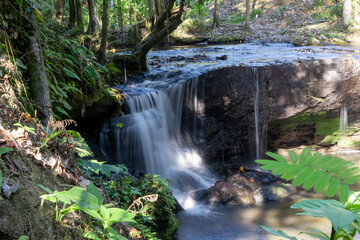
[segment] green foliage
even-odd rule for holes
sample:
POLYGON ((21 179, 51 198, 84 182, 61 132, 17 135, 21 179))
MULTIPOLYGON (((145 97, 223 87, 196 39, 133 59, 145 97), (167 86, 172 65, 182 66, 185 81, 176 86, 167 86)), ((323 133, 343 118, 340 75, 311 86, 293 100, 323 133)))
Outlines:
POLYGON ((106 177, 110 177, 111 172, 119 173, 128 172, 127 168, 123 165, 113 165, 105 164, 105 162, 99 162, 95 160, 78 159, 79 166, 83 169, 83 171, 89 175, 93 174, 94 173, 98 175, 103 173, 106 177))
POLYGON ((201 22, 203 22, 207 16, 208 12, 207 14, 206 6, 207 2, 204 1, 203 5, 201 2, 202 1, 194 0, 190 0, 189 2, 191 7, 190 11, 187 12, 186 15, 188 17, 199 20, 201 22))
POLYGON ((289 162, 283 157, 274 153, 269 152, 266 154, 276 160, 255 160, 264 166, 260 167, 265 170, 272 170, 274 175, 281 175, 281 177, 287 180, 294 179, 291 183, 295 186, 302 186, 306 189, 313 188, 315 192, 320 192, 326 189, 326 197, 333 197, 339 190, 340 194, 340 199, 342 202, 347 200, 349 193, 349 189, 348 185, 353 184, 360 180, 360 173, 358 167, 353 167, 354 163, 352 161, 348 161, 329 155, 323 156, 317 152, 311 155, 311 149, 305 148, 299 156, 293 151, 289 151, 289 162))
POLYGON ((51 133, 50 133, 44 138, 42 146, 39 148, 43 148, 46 147, 51 140, 54 140, 63 145, 72 146, 77 154, 81 157, 86 157, 93 156, 93 154, 90 148, 82 137, 79 132, 72 130, 60 130, 62 131, 58 131, 51 133), (62 138, 57 138, 58 136, 62 136, 62 138))
MULTIPOLYGON (((353 166, 353 162, 334 157, 330 155, 323 156, 317 152, 311 154, 311 149, 305 148, 299 156, 292 151, 289 151, 289 161, 283 157, 274 153, 269 152, 266 154, 276 160, 255 160, 264 166, 260 167, 265 170, 272 170, 274 175, 279 175, 287 180, 293 179, 292 184, 295 186, 303 185, 305 189, 313 188, 316 193, 326 189, 326 196, 331 197, 335 195, 335 193, 339 191, 340 202, 332 199, 328 200, 314 199, 303 200, 292 205, 291 208, 297 208, 305 211, 296 215, 307 215, 315 217, 325 217, 329 219, 332 225, 332 233, 330 237, 321 231, 314 229, 303 233, 318 239, 352 239, 356 232, 360 230, 360 192, 351 192, 348 185, 353 184, 360 181, 360 173, 358 168, 353 166)), ((296 237, 289 236, 281 230, 275 230, 266 226, 262 226, 264 230, 276 236, 281 236, 289 239, 296 240, 296 237)))
POLYGON ((14 148, 6 147, 0 147, 0 155, 6 154, 12 151, 13 149, 14 148))
POLYGON ((35 128, 29 127, 25 125, 23 125, 19 122, 17 123, 15 123, 14 126, 18 127, 23 128, 28 132, 34 134, 32 135, 36 135, 35 128))
POLYGON ((343 5, 341 4, 333 4, 335 5, 325 6, 321 7, 321 10, 320 8, 317 14, 316 12, 315 19, 320 20, 326 20, 331 23, 341 19, 342 15, 342 11, 343 5))
POLYGON ((79 187, 74 187, 68 191, 55 192, 50 194, 40 196, 43 200, 47 200, 57 204, 60 202, 64 203, 64 207, 59 211, 57 212, 56 219, 58 221, 62 221, 62 218, 67 214, 74 211, 82 211, 88 214, 93 231, 84 233, 83 237, 90 239, 102 239, 106 238, 111 239, 126 239, 119 234, 111 227, 114 223, 121 222, 135 222, 133 219, 135 215, 120 208, 111 208, 109 204, 104 204, 104 200, 101 192, 91 183, 86 190, 79 187), (102 228, 97 227, 99 224, 102 228))

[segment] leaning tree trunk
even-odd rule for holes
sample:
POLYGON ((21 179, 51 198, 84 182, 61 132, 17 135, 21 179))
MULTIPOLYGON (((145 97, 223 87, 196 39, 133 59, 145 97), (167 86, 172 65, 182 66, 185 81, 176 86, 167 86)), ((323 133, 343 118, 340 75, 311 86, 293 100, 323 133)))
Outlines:
POLYGON ((351 0, 344 0, 343 3, 343 21, 344 25, 348 25, 350 24, 350 20, 353 18, 352 14, 353 16, 353 11, 351 3, 351 0))
POLYGON ((245 30, 250 30, 250 0, 246 0, 246 15, 245 24, 244 26, 245 30))
POLYGON ((75 0, 76 10, 76 17, 77 27, 82 34, 84 31, 83 17, 82 10, 82 5, 81 0, 75 0))
POLYGON ((171 15, 171 11, 174 5, 175 0, 170 0, 166 3, 168 4, 165 11, 163 13, 159 18, 155 25, 153 30, 147 38, 136 46, 131 55, 133 56, 140 65, 140 71, 144 71, 148 70, 146 59, 146 55, 151 49, 154 46, 160 41, 168 34, 171 34, 182 22, 181 18, 184 6, 184 0, 181 0, 179 12, 174 16, 171 15), (167 19, 168 23, 166 25, 165 22, 167 19))
POLYGON ((108 27, 109 21, 108 16, 108 12, 109 0, 103 0, 103 5, 102 24, 101 39, 101 43, 99 48, 97 51, 97 53, 100 63, 104 64, 106 61, 106 49, 107 41, 108 27))
POLYGON ((75 1, 73 0, 69 0, 69 27, 74 29, 76 20, 75 15, 75 1))
POLYGON ((29 18, 29 21, 27 29, 28 39, 27 50, 28 48, 27 59, 27 74, 30 81, 31 87, 31 92, 34 99, 36 103, 36 107, 38 112, 37 116, 41 119, 44 125, 47 123, 51 115, 52 115, 51 104, 48 85, 45 70, 44 62, 40 45, 39 35, 37 31, 37 22, 36 16, 34 12, 32 12, 29 18))
POLYGON ((215 0, 214 3, 214 7, 213 24, 213 28, 216 28, 220 26, 220 0, 215 0))
POLYGON ((87 34, 92 35, 94 35, 98 25, 98 22, 96 18, 95 11, 95 4, 94 0, 88 0, 89 19, 89 25, 87 30, 87 34))

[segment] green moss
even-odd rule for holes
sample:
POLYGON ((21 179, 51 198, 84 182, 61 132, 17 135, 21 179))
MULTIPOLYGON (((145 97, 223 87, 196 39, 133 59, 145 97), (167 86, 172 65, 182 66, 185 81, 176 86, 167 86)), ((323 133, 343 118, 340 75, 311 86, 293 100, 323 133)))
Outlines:
POLYGON ((314 113, 310 113, 306 112, 298 116, 295 116, 285 120, 284 121, 281 125, 281 130, 285 132, 289 132, 293 130, 299 125, 307 125, 316 124, 316 133, 322 135, 327 135, 331 134, 337 130, 338 130, 339 125, 339 118, 336 118, 328 119, 328 114, 325 110, 320 112, 314 113))
POLYGON ((340 119, 338 117, 336 118, 326 119, 318 121, 316 124, 316 131, 315 133, 319 135, 331 135, 338 131, 339 127, 339 123, 340 119))

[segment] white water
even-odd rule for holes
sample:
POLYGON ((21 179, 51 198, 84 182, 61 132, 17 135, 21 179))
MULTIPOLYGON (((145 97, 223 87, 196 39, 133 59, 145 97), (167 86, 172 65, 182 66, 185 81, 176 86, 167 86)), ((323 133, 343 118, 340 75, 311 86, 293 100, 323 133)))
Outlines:
MULTIPOLYGON (((116 150, 114 154, 114 162, 119 163, 124 163, 138 169, 150 174, 158 174, 173 180, 172 190, 174 195, 183 207, 188 210, 192 209, 196 212, 201 212, 201 207, 188 195, 192 190, 208 188, 215 183, 215 179, 208 169, 204 166, 202 158, 198 152, 185 138, 182 134, 181 123, 184 102, 187 107, 194 112, 194 123, 196 130, 196 115, 203 114, 204 108, 202 101, 198 96, 199 88, 199 79, 193 79, 186 82, 175 83, 170 86, 163 86, 163 83, 151 82, 142 83, 141 86, 135 86, 142 89, 141 93, 133 94, 130 93, 127 105, 129 112, 124 118, 116 119, 124 124, 124 128, 112 128, 106 132, 111 131, 112 139, 104 130, 101 137, 101 148, 103 152, 107 152, 106 148, 112 140, 116 142, 116 150), (130 157, 133 163, 126 162, 130 157)), ((126 89, 125 91, 131 91, 131 89, 126 89)))
POLYGON ((345 133, 348 126, 348 116, 346 103, 343 103, 345 104, 341 107, 340 112, 340 131, 341 133, 345 133))
POLYGON ((260 159, 260 150, 261 146, 259 128, 259 74, 256 68, 255 67, 251 69, 253 70, 255 82, 254 101, 254 114, 255 130, 255 134, 256 152, 256 159, 260 159))

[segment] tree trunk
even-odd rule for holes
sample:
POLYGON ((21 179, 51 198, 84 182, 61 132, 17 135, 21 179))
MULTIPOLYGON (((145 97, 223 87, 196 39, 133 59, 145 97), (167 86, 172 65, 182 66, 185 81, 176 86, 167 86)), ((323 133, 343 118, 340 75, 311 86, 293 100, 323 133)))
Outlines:
POLYGON ((344 25, 349 25, 351 23, 351 19, 353 19, 353 11, 351 3, 351 0, 343 0, 343 21, 344 25))
POLYGON ((213 28, 216 28, 220 26, 220 0, 215 0, 214 2, 214 6, 213 23, 213 28))
POLYGON ((87 34, 92 35, 94 35, 96 30, 98 26, 98 22, 96 18, 95 11, 95 1, 93 0, 88 0, 89 19, 89 25, 88 27, 87 34))
POLYGON ((27 48, 29 52, 26 54, 27 60, 27 70, 26 74, 28 75, 30 82, 32 95, 36 103, 37 110, 38 112, 37 116, 42 120, 43 124, 47 124, 49 119, 52 114, 51 105, 47 80, 45 70, 44 62, 40 45, 39 35, 37 31, 37 22, 36 16, 34 12, 32 12, 29 18, 29 23, 27 28, 28 40, 27 48))
POLYGON ((154 13, 153 12, 153 7, 152 0, 148 0, 148 19, 152 18, 152 17, 154 13))
POLYGON ((101 44, 97 52, 98 57, 101 64, 105 64, 106 60, 106 53, 107 37, 109 20, 108 17, 108 12, 109 0, 103 0, 103 10, 102 21, 101 40, 101 44))
POLYGON ((246 15, 245 24, 244 26, 245 30, 250 30, 250 0, 246 0, 246 15))
POLYGON ((156 44, 169 34, 171 34, 182 22, 181 18, 184 6, 184 0, 181 0, 180 5, 180 9, 176 16, 171 16, 171 11, 174 5, 175 0, 168 0, 168 4, 165 11, 163 13, 159 18, 155 25, 153 30, 147 38, 136 46, 132 53, 132 54, 137 60, 140 65, 141 71, 146 71, 147 69, 146 55, 151 49, 156 44), (168 20, 168 22, 165 26, 165 20, 168 20))
POLYGON ((161 5, 161 0, 154 0, 155 6, 155 11, 156 17, 159 17, 160 16, 162 12, 161 5))
POLYGON ((56 3, 56 7, 55 5, 56 11, 56 18, 62 21, 64 13, 65 5, 65 0, 57 0, 56 3))
POLYGON ((75 4, 74 0, 69 0, 69 26, 70 28, 74 28, 75 26, 76 19, 75 18, 75 4))
POLYGON ((81 0, 75 0, 76 8, 76 17, 77 27, 82 34, 84 31, 83 16, 82 11, 82 7, 81 0))

